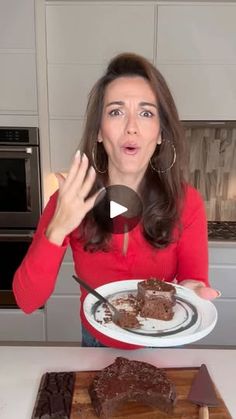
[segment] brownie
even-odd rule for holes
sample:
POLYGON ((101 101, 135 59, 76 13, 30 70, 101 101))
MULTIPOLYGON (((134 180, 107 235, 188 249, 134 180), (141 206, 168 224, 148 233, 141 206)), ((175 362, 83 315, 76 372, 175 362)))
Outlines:
POLYGON ((147 317, 162 320, 172 320, 174 313, 173 308, 176 302, 175 295, 176 291, 174 286, 163 281, 153 278, 149 279, 138 283, 138 289, 137 298, 139 302, 140 314, 143 317, 147 317))
POLYGON ((33 413, 31 419, 48 419, 52 418, 57 419, 69 419, 70 417, 73 395, 75 379, 75 372, 50 372, 44 374, 41 381, 38 394, 33 413))
POLYGON ((119 317, 114 319, 115 323, 122 328, 133 328, 135 329, 139 327, 140 325, 140 324, 136 316, 136 313, 123 310, 119 310, 119 317))
POLYGON ((159 409, 164 412, 171 414, 176 401, 176 394, 175 385, 168 379, 164 370, 158 368, 146 362, 134 361, 121 357, 117 357, 115 362, 102 370, 95 376, 88 389, 93 407, 98 417, 105 419, 111 418, 118 408, 128 401, 136 401, 159 409))

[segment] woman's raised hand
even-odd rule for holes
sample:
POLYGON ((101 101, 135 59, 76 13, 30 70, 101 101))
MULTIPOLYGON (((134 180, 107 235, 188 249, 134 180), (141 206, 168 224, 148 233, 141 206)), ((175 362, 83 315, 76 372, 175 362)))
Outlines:
POLYGON ((66 178, 60 173, 56 174, 59 184, 59 188, 57 204, 54 215, 47 229, 46 234, 47 238, 52 242, 59 245, 63 243, 64 238, 80 225, 85 216, 92 208, 98 195, 101 191, 99 191, 92 196, 88 198, 87 197, 94 183, 97 174, 92 166, 88 169, 88 157, 84 154, 81 156, 79 149, 75 155, 67 176, 66 178))

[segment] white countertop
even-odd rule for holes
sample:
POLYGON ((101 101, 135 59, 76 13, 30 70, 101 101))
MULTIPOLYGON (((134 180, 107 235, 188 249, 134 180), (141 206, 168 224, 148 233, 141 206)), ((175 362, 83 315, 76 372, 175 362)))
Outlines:
POLYGON ((159 367, 177 367, 200 366, 203 362, 207 365, 209 372, 233 418, 236 419, 236 408, 235 387, 231 384, 236 375, 236 350, 206 349, 146 349, 130 351, 116 350, 108 348, 53 347, 0 346, 0 419, 30 419, 33 409, 41 377, 46 371, 71 371, 94 370, 102 368, 112 363, 117 356, 122 356, 132 359, 149 362, 159 367))

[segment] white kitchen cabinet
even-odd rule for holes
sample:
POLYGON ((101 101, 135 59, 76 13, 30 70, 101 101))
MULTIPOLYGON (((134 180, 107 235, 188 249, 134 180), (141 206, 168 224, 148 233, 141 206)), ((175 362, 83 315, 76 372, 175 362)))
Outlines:
POLYGON ((46 325, 47 341, 55 342, 53 341, 67 342, 69 341, 78 342, 78 346, 81 341, 81 328, 79 311, 80 307, 80 300, 79 295, 53 295, 48 301, 46 307, 46 325))
MULTIPOLYGON (((209 275, 210 281, 212 285, 216 289, 221 292, 221 296, 220 300, 230 298, 236 298, 236 259, 234 263, 228 264, 210 264, 209 275)), ((236 305, 235 306, 235 317, 236 315, 236 305)), ((236 304, 236 299, 234 303, 236 304)))
POLYGON ((155 40, 155 14, 156 8, 155 4, 134 3, 130 2, 120 3, 77 2, 51 2, 46 3, 47 64, 49 112, 51 171, 67 171, 73 155, 79 145, 82 133, 83 121, 89 92, 97 79, 101 76, 108 62, 114 55, 126 51, 139 53, 152 60, 155 40))
POLYGON ((1 0, 0 5, 0 49, 35 49, 34 15, 34 0, 1 0))
POLYGON ((236 14, 236 4, 222 4, 180 4, 158 5, 156 64, 166 79, 174 96, 181 119, 213 120, 236 119, 236 32, 235 28, 236 14))
POLYGON ((225 299, 221 299, 214 303, 217 309, 218 314, 218 318, 217 323, 213 331, 209 335, 195 343, 197 345, 206 345, 223 346, 227 347, 228 346, 235 346, 236 344, 236 299, 229 300, 225 299))
POLYGON ((158 68, 165 78, 169 86, 175 100, 176 105, 179 112, 180 119, 185 120, 236 120, 236 65, 226 64, 219 65, 215 64, 193 63, 184 62, 186 63, 165 64, 159 63, 158 68))
POLYGON ((74 273, 74 267, 73 262, 68 262, 64 261, 62 265, 59 272, 56 285, 54 292, 54 295, 80 295, 80 289, 79 284, 71 277, 74 273))
POLYGON ((180 4, 158 5, 158 11, 157 44, 157 54, 158 60, 171 62, 190 61, 194 63, 200 61, 221 63, 230 62, 236 65, 236 33, 235 29, 236 11, 236 5, 232 4, 226 4, 222 1, 221 3, 207 4, 180 4))
POLYGON ((0 113, 35 114, 37 113, 37 99, 35 54, 30 54, 20 52, 22 53, 8 53, 0 54, 1 61, 0 72, 0 113))
POLYGON ((16 309, 1 309, 0 314, 0 341, 40 341, 42 342, 46 340, 45 325, 45 315, 44 310, 38 310, 33 313, 29 315, 24 313, 20 310, 16 309))
POLYGON ((1 62, 0 71, 0 117, 1 125, 32 126, 38 125, 37 112, 38 112, 37 99, 36 64, 35 29, 34 4, 34 0, 2 0, 0 6, 0 58, 1 62), (20 114, 23 118, 21 121, 20 114))
POLYGON ((38 115, 31 114, 33 115, 24 115, 20 113, 14 114, 16 113, 9 114, 4 113, 0 114, 0 126, 7 126, 26 127, 35 127, 39 126, 38 115))
POLYGON ((231 242, 231 243, 210 242, 209 247, 210 266, 209 275, 211 286, 217 289, 222 293, 221 297, 214 301, 216 307, 218 312, 218 321, 213 331, 208 336, 195 343, 198 345, 219 345, 227 346, 236 345, 236 243, 231 242))
POLYGON ((80 343, 81 339, 80 308, 80 287, 72 277, 74 273, 74 266, 73 266, 71 249, 68 248, 59 272, 53 295, 51 296, 46 305, 46 329, 47 341, 57 341, 66 342, 71 341, 80 343))
POLYGON ((75 152, 79 147, 82 134, 82 130, 84 121, 79 119, 70 120, 64 119, 50 119, 50 149, 51 171, 54 172, 60 171, 61 172, 67 172, 72 160, 72 158, 75 152))
POLYGON ((68 63, 59 65, 53 64, 48 66, 49 105, 50 119, 57 118, 84 118, 85 111, 88 97, 88 93, 98 78, 101 76, 104 69, 104 65, 98 64, 95 65, 81 64, 76 65, 68 63))
POLYGON ((110 59, 115 54, 125 51, 136 52, 144 55, 151 59, 153 58, 153 54, 155 7, 153 4, 145 4, 128 2, 122 3, 114 2, 106 4, 103 2, 68 2, 66 1, 58 3, 52 1, 47 3, 46 15, 47 33, 47 52, 49 64, 54 63, 74 63, 99 64, 110 59))

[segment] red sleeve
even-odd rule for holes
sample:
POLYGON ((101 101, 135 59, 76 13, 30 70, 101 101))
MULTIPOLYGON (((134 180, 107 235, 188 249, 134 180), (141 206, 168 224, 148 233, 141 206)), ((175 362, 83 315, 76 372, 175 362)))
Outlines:
POLYGON ((45 303, 53 291, 60 266, 66 250, 69 240, 67 237, 62 246, 55 245, 49 241, 45 235, 45 231, 54 213, 57 199, 57 192, 50 199, 41 217, 31 245, 24 259, 14 275, 13 284, 13 290, 18 306, 26 313, 30 313, 45 304, 45 303))
POLYGON ((205 211, 204 203, 198 191, 192 187, 188 187, 186 193, 182 217, 182 233, 179 240, 178 247, 178 273, 177 278, 178 282, 184 280, 191 279, 203 281, 207 285, 209 285, 208 280, 208 247, 207 224, 207 219, 205 211))

